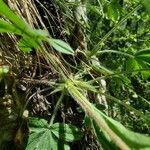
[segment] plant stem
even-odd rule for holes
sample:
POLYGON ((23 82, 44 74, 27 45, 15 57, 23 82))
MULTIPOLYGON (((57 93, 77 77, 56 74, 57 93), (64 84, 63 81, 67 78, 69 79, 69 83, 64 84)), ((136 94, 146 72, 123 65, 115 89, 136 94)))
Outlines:
MULTIPOLYGON (((118 72, 106 75, 104 75, 100 77, 95 78, 87 82, 90 84, 91 84, 102 79, 114 77, 118 75, 122 75, 130 74, 135 72, 139 72, 150 71, 150 69, 139 69, 131 71, 126 71, 118 72)), ((118 77, 119 77, 120 76, 118 76, 118 77)))
POLYGON ((129 13, 121 20, 105 35, 98 43, 92 50, 90 56, 91 58, 94 54, 95 56, 99 50, 100 48, 101 50, 101 45, 114 31, 126 20, 136 11, 143 5, 140 4, 137 6, 129 13))
POLYGON ((56 104, 54 109, 49 125, 50 123, 50 126, 53 124, 55 116, 56 116, 58 109, 61 103, 64 96, 64 92, 62 91, 61 95, 56 104))
POLYGON ((117 54, 126 56, 130 58, 134 58, 134 56, 130 54, 127 53, 114 50, 105 50, 97 52, 97 54, 108 53, 116 53, 117 54))
POLYGON ((81 92, 73 85, 72 81, 67 81, 66 83, 68 90, 70 94, 76 101, 84 110, 97 124, 97 125, 102 128, 101 129, 105 131, 116 145, 122 150, 129 150, 129 148, 123 140, 109 127, 103 118, 103 116, 101 112, 91 104, 81 92))

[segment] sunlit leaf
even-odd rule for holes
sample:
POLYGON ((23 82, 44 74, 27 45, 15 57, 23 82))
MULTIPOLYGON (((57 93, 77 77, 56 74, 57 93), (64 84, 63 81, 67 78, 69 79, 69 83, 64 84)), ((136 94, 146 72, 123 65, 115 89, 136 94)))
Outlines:
POLYGON ((55 39, 49 39, 48 41, 53 48, 54 46, 54 49, 65 54, 69 54, 73 55, 74 53, 73 49, 65 42, 61 40, 55 39))
POLYGON ((15 26, 12 24, 1 19, 0 20, 0 32, 6 32, 18 34, 21 34, 20 30, 15 26))
POLYGON ((118 1, 114 0, 112 1, 111 1, 109 5, 107 7, 107 14, 108 18, 115 22, 119 20, 120 16, 120 9, 121 11, 118 1))
POLYGON ((46 150, 50 148, 51 146, 51 134, 50 130, 44 129, 40 132, 34 133, 32 133, 29 137, 28 143, 26 149, 27 150, 32 150, 34 149, 39 150, 43 149, 41 150, 46 150))
POLYGON ((10 10, 8 6, 2 1, 4 0, 0 0, 0 15, 1 15, 5 17, 11 21, 11 22, 15 24, 18 29, 20 29, 20 30, 25 32, 26 29, 30 29, 30 26, 27 24, 19 17, 15 14, 14 14, 12 10, 10 10))
POLYGON ((29 124, 30 126, 30 131, 31 133, 29 137, 26 149, 27 150, 58 150, 62 149, 66 150, 70 150, 70 147, 65 143, 59 139, 55 137, 54 136, 51 131, 51 127, 50 129, 49 125, 46 120, 42 119, 34 118, 30 118, 29 124))
MULTIPOLYGON (((131 58, 127 60, 126 65, 126 70, 130 72, 136 70, 140 69, 140 67, 137 61, 135 60, 137 59, 131 58)), ((137 72, 136 72, 133 74, 137 74, 137 72)))

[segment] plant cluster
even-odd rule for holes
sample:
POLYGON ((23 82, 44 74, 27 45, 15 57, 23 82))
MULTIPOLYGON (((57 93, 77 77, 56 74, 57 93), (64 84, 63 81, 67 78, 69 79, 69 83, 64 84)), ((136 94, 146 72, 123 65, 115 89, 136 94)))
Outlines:
POLYGON ((0 32, 4 37, 6 33, 15 35, 17 39, 15 45, 21 53, 34 59, 36 55, 36 61, 29 61, 28 65, 34 68, 25 69, 32 72, 22 76, 24 70, 19 74, 15 74, 15 66, 4 65, 0 65, 0 84, 3 80, 3 92, 9 85, 7 81, 10 76, 14 76, 14 83, 10 92, 13 96, 17 105, 18 118, 20 119, 19 126, 14 139, 17 149, 36 150, 43 150, 72 149, 76 143, 79 145, 78 149, 120 149, 125 150, 134 149, 146 150, 150 149, 150 140, 149 133, 150 121, 149 117, 150 103, 150 64, 149 33, 150 29, 149 24, 150 1, 146 0, 142 1, 136 0, 131 1, 127 0, 57 0, 50 2, 45 1, 46 4, 52 3, 54 7, 55 11, 50 13, 44 4, 37 0, 36 2, 39 7, 43 16, 46 18, 45 29, 36 29, 27 23, 17 15, 5 4, 3 0, 0 0, 0 32), (18 90, 18 80, 25 82, 30 86, 25 86, 21 84, 21 91, 18 90), (54 26, 59 24, 59 29, 54 32, 54 26), (22 103, 22 93, 26 94, 22 103), (53 15, 57 14, 57 20, 53 15), (57 37, 59 31, 62 33, 57 37), (29 127, 29 138, 28 135, 28 125, 29 127))

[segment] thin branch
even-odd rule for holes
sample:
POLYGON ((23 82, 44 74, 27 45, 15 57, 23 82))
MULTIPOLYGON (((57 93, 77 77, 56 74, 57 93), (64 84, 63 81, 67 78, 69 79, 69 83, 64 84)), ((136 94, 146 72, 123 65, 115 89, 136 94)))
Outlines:
POLYGON ((123 23, 136 11, 143 5, 140 4, 137 6, 129 13, 121 20, 105 35, 98 43, 92 50, 90 56, 90 57, 97 54, 97 53, 101 48, 102 45, 111 34, 123 23))
POLYGON ((56 104, 54 109, 49 125, 50 123, 50 126, 53 124, 55 117, 57 113, 59 107, 61 103, 64 96, 64 92, 62 91, 61 95, 56 104))

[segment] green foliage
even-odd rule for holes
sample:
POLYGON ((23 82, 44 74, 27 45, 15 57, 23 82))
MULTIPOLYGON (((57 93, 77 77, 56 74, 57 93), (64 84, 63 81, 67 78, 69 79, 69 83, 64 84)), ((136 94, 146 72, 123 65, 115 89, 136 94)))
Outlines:
POLYGON ((6 21, 5 21, 1 19, 0 20, 0 31, 1 33, 6 32, 13 33, 20 34, 20 30, 18 28, 11 24, 6 21))
POLYGON ((49 42, 57 51, 68 54, 72 54, 72 56, 74 52, 70 46, 66 43, 60 40, 52 39, 49 37, 48 33, 44 31, 38 30, 33 29, 21 19, 11 11, 5 3, 1 0, 0 3, 0 14, 8 19, 12 22, 12 24, 3 20, 0 20, 0 32, 9 32, 17 34, 22 36, 22 38, 18 45, 20 49, 24 52, 29 52, 33 49, 32 48, 38 49, 39 48, 42 41, 49 41, 49 42))
POLYGON ((111 20, 115 22, 117 22, 120 18, 121 10, 121 6, 119 5, 119 1, 117 0, 112 0, 106 7, 107 17, 111 20))
POLYGON ((149 144, 150 138, 150 137, 136 133, 133 132, 127 129, 121 124, 118 122, 107 116, 96 108, 96 107, 87 100, 86 97, 75 88, 70 81, 68 81, 66 87, 67 87, 69 92, 72 96, 81 106, 88 115, 89 113, 90 118, 91 118, 96 122, 98 127, 103 131, 101 132, 106 132, 110 139, 117 144, 117 146, 121 148, 122 149, 127 149, 130 147, 131 149, 144 148, 149 148, 150 146, 150 142, 149 144))
POLYGON ((110 149, 110 147, 114 150, 118 150, 118 149, 113 143, 107 134, 100 129, 95 123, 96 122, 93 122, 93 126, 97 139, 99 142, 100 144, 101 142, 101 144, 103 148, 103 149, 108 150, 110 149))
POLYGON ((41 150, 54 149, 52 150, 62 149, 66 150, 70 149, 68 144, 63 142, 73 142, 77 140, 80 140, 83 136, 81 130, 76 127, 75 126, 62 123, 55 123, 51 125, 48 124, 46 120, 42 119, 35 118, 31 118, 29 123, 30 127, 30 132, 31 132, 28 143, 26 149, 27 150, 35 149, 37 150, 41 150))
POLYGON ((79 140, 83 137, 83 133, 77 128, 75 126, 62 123, 56 123, 54 124, 53 124, 50 128, 52 132, 57 138, 67 142, 73 142, 79 140))
MULTIPOLYGON (((43 46, 43 42, 49 43, 53 48, 60 52, 67 54, 74 55, 74 51, 72 49, 67 43, 60 40, 51 38, 48 33, 42 30, 37 30, 33 29, 21 19, 12 12, 2 0, 0 2, 0 14, 5 18, 0 20, 0 32, 10 32, 21 36, 18 46, 23 52, 27 53, 35 49, 43 53, 46 60, 53 62, 53 66, 59 74, 60 78, 58 85, 61 85, 59 90, 57 85, 53 92, 54 93, 58 91, 70 96, 81 106, 85 113, 84 128, 90 128, 94 132, 100 145, 105 149, 113 148, 114 149, 150 149, 150 137, 131 131, 130 129, 135 130, 135 126, 137 127, 136 132, 141 127, 136 125, 138 118, 145 120, 140 124, 143 128, 146 123, 146 130, 149 125, 149 100, 147 100, 149 91, 147 92, 141 92, 141 86, 147 90, 149 86, 149 79, 150 75, 149 70, 150 65, 149 36, 147 33, 150 31, 148 26, 150 19, 143 10, 139 1, 119 1, 115 0, 109 1, 88 1, 88 12, 89 23, 82 27, 87 30, 88 50, 84 53, 85 59, 81 60, 78 58, 82 63, 75 60, 76 67, 67 64, 70 68, 69 72, 64 64, 55 59, 51 53, 45 53, 43 46), (105 96, 109 107, 108 108, 96 107, 96 95, 105 96), (103 77, 107 83, 107 91, 103 92, 103 88, 99 83, 103 77), (95 57, 98 63, 91 63, 95 57), (129 118, 135 118, 135 122, 129 118), (71 66, 73 69, 71 72, 70 70, 71 66), (144 42, 140 42, 142 38, 144 42), (10 21, 5 21, 6 18, 10 21), (140 106, 144 103, 143 107, 140 106), (104 113, 107 112, 108 116, 104 113), (125 126, 120 123, 121 121, 125 126)), ((53 117, 50 125, 45 119, 30 118, 30 135, 26 149, 30 150, 34 149, 39 150, 56 149, 70 149, 67 142, 73 142, 79 140, 84 136, 81 130, 72 125, 63 123, 53 123, 54 119, 53 117)), ((2 66, 0 69, 0 76, 7 73, 10 70, 2 66)), ((69 8, 71 13, 81 3, 72 5, 69 8)), ((142 4, 149 9, 149 1, 145 0, 142 4)), ((68 4, 63 1, 59 3, 68 4)), ((66 20, 73 19, 68 17, 66 20)), ((56 111, 53 116, 54 118, 56 111)), ((62 96, 60 100, 64 97, 62 96)))
POLYGON ((52 46, 57 50, 61 52, 66 54, 70 54, 73 55, 74 53, 74 52, 70 46, 68 44, 61 40, 55 39, 50 39, 48 40, 51 45, 52 46))
POLYGON ((142 0, 142 3, 146 9, 149 14, 150 14, 150 0, 142 0))
POLYGON ((136 149, 149 148, 150 146, 150 142, 149 144, 150 138, 150 137, 147 137, 147 136, 132 132, 126 129, 125 127, 114 120, 110 118, 109 118, 106 116, 104 116, 109 127, 111 127, 113 131, 115 131, 116 134, 118 134, 118 136, 122 138, 128 146, 132 149, 136 149))
MULTIPOLYGON (((127 71, 131 71, 143 69, 144 70, 145 68, 145 71, 143 71, 141 72, 143 79, 147 79, 149 77, 150 73, 149 68, 148 70, 150 63, 150 50, 148 49, 144 50, 137 51, 134 55, 134 58, 132 58, 128 59, 127 63, 126 67, 127 65, 127 71)), ((138 70, 137 72, 133 72, 132 76, 133 75, 134 75, 138 74, 138 70)))
POLYGON ((18 45, 21 51, 22 49, 22 52, 27 53, 32 51, 34 49, 32 48, 37 49, 39 48, 39 45, 35 40, 28 37, 23 37, 18 43, 18 45))
POLYGON ((146 50, 142 50, 135 53, 135 58, 140 59, 140 60, 146 62, 144 63, 150 64, 150 49, 144 49, 146 50))

